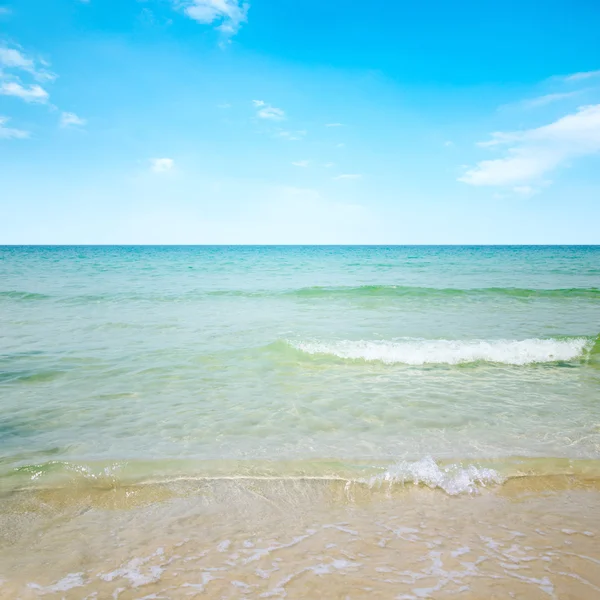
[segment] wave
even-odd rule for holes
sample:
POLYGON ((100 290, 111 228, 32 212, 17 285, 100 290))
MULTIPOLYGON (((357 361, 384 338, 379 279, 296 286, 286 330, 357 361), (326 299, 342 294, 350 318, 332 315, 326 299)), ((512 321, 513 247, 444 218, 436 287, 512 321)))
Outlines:
POLYGON ((19 300, 40 300, 49 299, 50 296, 43 294, 24 291, 14 290, 7 291, 0 291, 0 299, 19 300))
POLYGON ((491 485, 500 485, 505 482, 505 477, 495 470, 470 464, 465 467, 460 464, 452 464, 445 466, 441 466, 430 457, 426 457, 417 462, 402 461, 388 468, 382 473, 373 476, 363 481, 371 487, 380 487, 384 485, 405 484, 423 485, 433 489, 441 489, 449 495, 457 495, 465 493, 475 493, 479 487, 487 487, 491 485))
POLYGON ((341 359, 396 364, 416 365, 439 364, 453 365, 482 362, 517 365, 573 361, 591 355, 599 341, 581 337, 566 339, 485 340, 439 340, 407 339, 400 341, 354 341, 346 340, 329 342, 315 341, 286 342, 291 346, 301 352, 311 355, 333 356, 341 359))
POLYGON ((241 487, 261 485, 275 490, 287 485, 297 490, 299 486, 331 486, 342 491, 350 498, 355 493, 371 493, 409 487, 425 487, 442 491, 449 495, 472 494, 484 489, 522 481, 527 486, 542 489, 546 486, 555 486, 562 479, 564 485, 586 483, 600 486, 600 461, 592 459, 513 457, 459 461, 436 461, 429 455, 418 460, 378 461, 354 460, 350 461, 320 460, 272 461, 266 460, 214 461, 178 460, 141 461, 131 460, 83 463, 56 461, 11 468, 0 475, 0 488, 4 493, 33 492, 43 490, 70 495, 97 493, 101 497, 106 491, 120 489, 133 497, 136 491, 146 490, 152 497, 159 498, 196 493, 204 486, 224 485, 241 487))
POLYGON ((314 286, 294 289, 280 290, 214 290, 205 292, 206 296, 217 297, 246 297, 250 298, 275 297, 306 299, 332 299, 336 298, 379 299, 425 298, 432 299, 467 298, 504 297, 526 300, 547 298, 552 299, 588 298, 595 299, 600 298, 600 288, 559 288, 555 289, 531 288, 492 287, 488 288, 442 288, 415 286, 389 285, 363 285, 359 286, 314 286))
POLYGON ((64 375, 66 371, 55 369, 42 369, 40 370, 0 371, 0 383, 12 383, 16 382, 23 383, 41 383, 51 381, 64 375))
POLYGON ((0 299, 17 301, 46 300, 51 299, 73 303, 93 303, 139 301, 162 302, 177 302, 208 298, 265 298, 328 299, 343 298, 352 299, 405 299, 418 298, 440 300, 455 298, 467 298, 474 299, 490 297, 504 297, 524 300, 541 299, 600 299, 600 288, 556 288, 558 289, 497 287, 483 288, 443 288, 395 285, 363 285, 359 286, 316 286, 293 289, 270 289, 242 290, 238 289, 210 290, 189 290, 180 294, 107 293, 101 294, 86 294, 71 296, 55 296, 18 290, 0 291, 0 299))
POLYGON ((440 288, 413 286, 387 285, 362 285, 364 286, 319 287, 319 286, 303 288, 286 292, 285 295, 291 295, 301 297, 329 297, 333 296, 366 297, 415 297, 440 298, 501 296, 525 299, 544 298, 600 298, 600 288, 568 288, 548 289, 499 287, 481 288, 440 288))

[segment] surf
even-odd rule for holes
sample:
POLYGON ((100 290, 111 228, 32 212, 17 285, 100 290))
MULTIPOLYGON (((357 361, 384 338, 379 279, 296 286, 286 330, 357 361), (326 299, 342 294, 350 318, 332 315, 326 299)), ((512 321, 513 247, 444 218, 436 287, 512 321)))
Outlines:
POLYGON ((519 366, 572 361, 589 356, 598 343, 585 336, 567 339, 541 339, 535 338, 520 340, 453 340, 443 339, 435 340, 407 338, 395 341, 375 340, 303 341, 286 341, 290 346, 298 351, 308 355, 330 356, 345 360, 375 362, 387 364, 424 365, 454 365, 474 363, 492 363, 519 366))

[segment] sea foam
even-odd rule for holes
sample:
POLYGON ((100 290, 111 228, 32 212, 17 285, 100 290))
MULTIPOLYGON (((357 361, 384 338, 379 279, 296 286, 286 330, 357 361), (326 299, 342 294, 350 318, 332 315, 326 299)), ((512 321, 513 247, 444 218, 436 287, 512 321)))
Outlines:
POLYGON ((572 338, 570 339, 539 339, 511 340, 436 340, 406 339, 399 341, 351 341, 347 340, 330 342, 312 341, 290 342, 293 348, 312 355, 329 355, 344 359, 374 361, 390 364, 422 365, 427 364, 455 364, 481 362, 500 363, 514 365, 568 361, 582 357, 591 344, 586 338, 572 338))
POLYGON ((433 489, 438 488, 450 495, 457 495, 465 493, 476 493, 479 487, 502 484, 505 480, 498 472, 493 469, 481 467, 472 464, 465 466, 458 464, 453 464, 446 466, 440 466, 430 456, 414 462, 403 461, 389 467, 384 472, 360 481, 372 487, 380 487, 384 485, 403 484, 424 485, 433 489))

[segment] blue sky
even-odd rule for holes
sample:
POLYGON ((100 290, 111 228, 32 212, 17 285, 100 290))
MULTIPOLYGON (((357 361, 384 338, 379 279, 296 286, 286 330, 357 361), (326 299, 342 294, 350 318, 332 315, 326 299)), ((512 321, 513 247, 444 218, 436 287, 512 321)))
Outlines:
POLYGON ((388 1, 195 0, 0 0, 0 243, 398 243, 600 243, 600 3, 595 1, 427 2, 412 5, 388 1))

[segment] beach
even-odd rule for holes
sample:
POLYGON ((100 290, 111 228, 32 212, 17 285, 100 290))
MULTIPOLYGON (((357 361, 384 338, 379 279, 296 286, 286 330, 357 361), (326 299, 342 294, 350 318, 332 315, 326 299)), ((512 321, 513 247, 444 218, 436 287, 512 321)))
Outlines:
POLYGON ((368 598, 597 598, 600 593, 600 248, 596 246, 153 246, 4 247, 0 248, 0 597, 5 598, 368 598))

